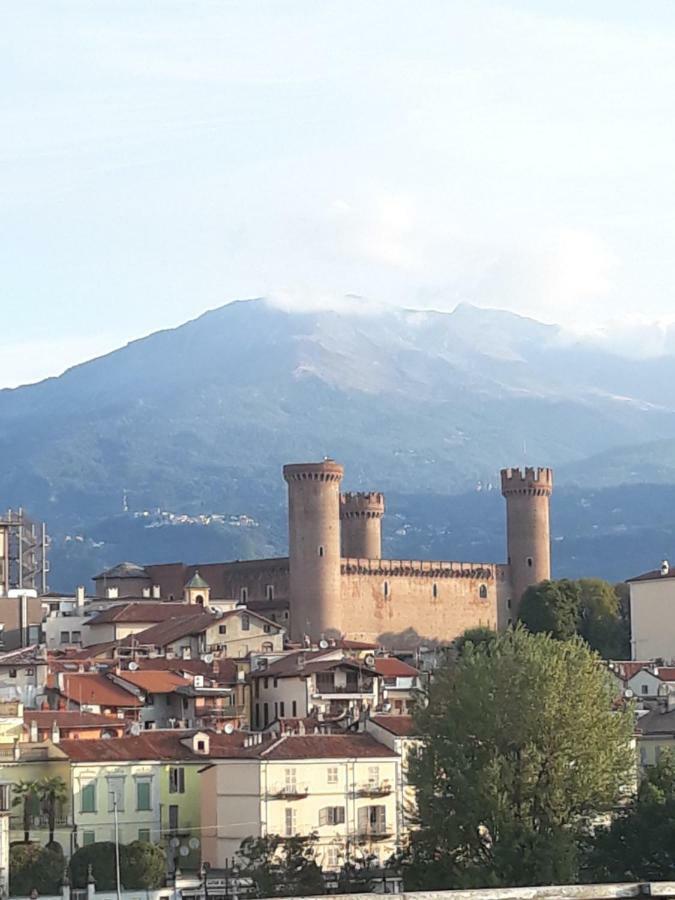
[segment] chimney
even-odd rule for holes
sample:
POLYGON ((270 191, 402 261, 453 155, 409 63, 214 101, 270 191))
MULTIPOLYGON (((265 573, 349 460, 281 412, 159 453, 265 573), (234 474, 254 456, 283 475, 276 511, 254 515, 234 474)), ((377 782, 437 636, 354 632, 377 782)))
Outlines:
POLYGON ((36 720, 31 720, 29 724, 29 739, 31 743, 38 743, 38 726, 36 720))
POLYGON ((76 604, 78 608, 84 607, 85 601, 85 587, 81 585, 76 587, 76 604))
POLYGON ((52 725, 51 734, 51 740, 53 744, 58 744, 60 741, 60 730, 58 725, 56 721, 53 721, 52 725))

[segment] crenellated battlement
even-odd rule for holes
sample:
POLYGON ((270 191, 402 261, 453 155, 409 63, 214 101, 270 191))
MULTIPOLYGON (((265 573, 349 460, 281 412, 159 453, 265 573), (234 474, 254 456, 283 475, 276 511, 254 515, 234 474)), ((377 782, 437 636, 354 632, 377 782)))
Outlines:
POLYGON ((553 469, 546 467, 527 467, 523 470, 518 467, 501 469, 501 489, 504 497, 518 494, 532 496, 550 496, 553 488, 553 469))
POLYGON ((383 494, 379 492, 347 492, 340 495, 340 519, 365 518, 383 518, 385 507, 383 494))
POLYGON ((330 459, 317 463, 290 464, 283 466, 283 476, 287 483, 293 481, 341 481, 344 473, 343 466, 330 459))
POLYGON ((425 577, 437 579, 448 578, 470 578, 488 581, 497 577, 497 567, 493 564, 468 563, 437 561, 409 560, 375 559, 341 558, 341 574, 346 575, 352 574, 365 575, 374 575, 384 577, 425 577))

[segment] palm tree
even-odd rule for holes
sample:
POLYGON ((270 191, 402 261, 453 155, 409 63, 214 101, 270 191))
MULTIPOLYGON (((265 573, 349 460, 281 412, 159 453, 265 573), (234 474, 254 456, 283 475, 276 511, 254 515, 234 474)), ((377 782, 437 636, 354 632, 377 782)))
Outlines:
POLYGON ((12 802, 12 806, 16 806, 23 805, 23 814, 24 842, 28 843, 30 839, 31 821, 31 817, 34 813, 39 799, 39 781, 30 781, 20 780, 14 787, 14 797, 12 802))
POLYGON ((36 783, 37 793, 39 799, 43 810, 47 812, 49 833, 49 844, 54 843, 54 836, 56 821, 56 814, 57 808, 68 798, 68 792, 66 782, 59 776, 45 776, 36 783))

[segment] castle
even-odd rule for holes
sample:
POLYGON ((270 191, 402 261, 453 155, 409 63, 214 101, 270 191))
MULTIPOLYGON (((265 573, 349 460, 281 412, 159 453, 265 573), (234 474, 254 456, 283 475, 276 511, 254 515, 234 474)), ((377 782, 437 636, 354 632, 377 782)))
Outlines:
MULTIPOLYGON (((343 467, 330 458, 321 462, 285 465, 282 473, 288 486, 289 556, 282 558, 199 565, 199 573, 207 584, 211 597, 234 598, 288 627, 292 640, 301 641, 340 637, 401 649, 429 643, 447 644, 468 628, 482 625, 503 629, 516 617, 519 600, 527 587, 550 577, 549 503, 553 482, 550 468, 508 468, 501 471, 501 489, 507 504, 507 564, 381 559, 381 522, 386 504, 381 492, 340 493, 343 467)), ((176 563, 144 566, 122 564, 94 578, 100 597, 158 597, 169 600, 180 600, 197 567, 176 563)))

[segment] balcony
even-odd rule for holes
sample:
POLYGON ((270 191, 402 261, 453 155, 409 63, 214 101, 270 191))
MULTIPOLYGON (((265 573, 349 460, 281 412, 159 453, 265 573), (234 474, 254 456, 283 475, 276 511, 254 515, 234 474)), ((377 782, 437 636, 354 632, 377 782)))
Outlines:
POLYGON ((348 681, 344 684, 336 683, 332 680, 325 680, 316 678, 314 696, 322 696, 324 697, 334 695, 340 696, 347 695, 352 695, 356 697, 373 694, 373 681, 348 681))
POLYGON ((268 792, 269 799, 277 799, 294 800, 303 799, 307 797, 309 793, 309 788, 307 785, 293 784, 271 787, 268 792))
MULTIPOLYGON (((49 829, 49 816, 44 813, 30 816, 30 829, 49 829)), ((10 829, 13 831, 24 831, 24 819, 22 813, 13 813, 10 817, 10 829)), ((71 823, 68 815, 57 815, 55 818, 55 827, 70 827, 71 823)))
POLYGON ((393 789, 391 784, 387 781, 384 781, 380 783, 367 783, 356 788, 356 795, 362 797, 383 797, 391 794, 393 789))
POLYGON ((370 825, 364 828, 358 828, 357 837, 360 841, 377 841, 389 839, 393 837, 393 831, 387 825, 370 825))

